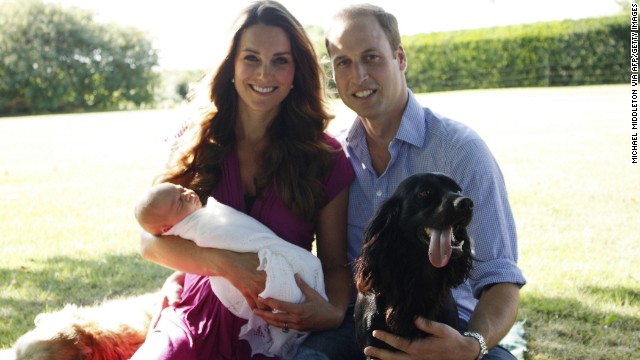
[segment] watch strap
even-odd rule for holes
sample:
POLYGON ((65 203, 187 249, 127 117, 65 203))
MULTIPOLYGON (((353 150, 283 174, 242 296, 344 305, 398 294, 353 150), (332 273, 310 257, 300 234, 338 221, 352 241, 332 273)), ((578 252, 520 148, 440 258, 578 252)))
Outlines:
POLYGON ((480 346, 480 350, 478 356, 475 360, 481 360, 484 356, 488 354, 488 349, 485 342, 484 337, 480 334, 476 332, 465 332, 464 331, 463 336, 467 337, 471 337, 475 338, 478 342, 480 346))

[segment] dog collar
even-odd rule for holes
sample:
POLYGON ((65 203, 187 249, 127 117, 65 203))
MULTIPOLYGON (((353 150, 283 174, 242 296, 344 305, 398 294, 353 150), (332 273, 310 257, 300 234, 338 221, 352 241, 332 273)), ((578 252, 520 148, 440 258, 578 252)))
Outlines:
POLYGON ((488 354, 488 350, 483 336, 480 334, 476 332, 465 332, 464 331, 463 336, 467 337, 471 337, 475 338, 478 342, 480 346, 480 350, 478 356, 475 360, 481 360, 484 356, 488 354))

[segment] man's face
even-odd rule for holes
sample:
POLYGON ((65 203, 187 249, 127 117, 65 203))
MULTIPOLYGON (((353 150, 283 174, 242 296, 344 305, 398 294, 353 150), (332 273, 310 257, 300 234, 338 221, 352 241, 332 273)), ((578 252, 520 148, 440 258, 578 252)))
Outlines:
POLYGON ((406 58, 402 46, 392 50, 389 42, 384 32, 374 16, 364 16, 359 18, 335 21, 328 35, 329 50, 336 86, 342 101, 360 116, 368 119, 385 118, 396 115, 399 108, 401 114, 404 107, 407 92, 404 77, 404 71, 406 67, 406 58))

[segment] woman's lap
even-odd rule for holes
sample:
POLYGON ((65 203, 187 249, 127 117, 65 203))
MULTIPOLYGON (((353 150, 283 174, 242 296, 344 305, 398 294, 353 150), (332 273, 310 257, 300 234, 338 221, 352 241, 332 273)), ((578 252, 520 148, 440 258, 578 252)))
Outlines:
POLYGON ((208 277, 201 277, 188 275, 186 281, 181 303, 176 307, 169 307, 163 310, 157 325, 150 333, 145 342, 133 359, 138 360, 180 360, 221 359, 270 359, 262 356, 251 357, 251 348, 247 342, 238 338, 241 326, 247 321, 234 316, 220 301, 212 291, 208 277))
POLYGON ((150 331, 144 343, 131 359, 134 360, 159 360, 182 359, 187 360, 196 359, 196 355, 193 347, 193 341, 191 335, 175 312, 173 308, 166 308, 162 313, 160 318, 154 329, 150 331))

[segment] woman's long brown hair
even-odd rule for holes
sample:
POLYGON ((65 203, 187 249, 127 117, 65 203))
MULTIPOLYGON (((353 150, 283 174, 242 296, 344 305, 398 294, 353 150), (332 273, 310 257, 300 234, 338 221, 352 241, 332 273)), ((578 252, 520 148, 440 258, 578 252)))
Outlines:
POLYGON ((202 200, 206 200, 221 177, 221 162, 228 153, 234 149, 236 142, 234 127, 237 113, 238 95, 232 82, 234 74, 234 62, 241 37, 245 30, 258 23, 283 29, 290 39, 295 69, 293 88, 281 105, 280 113, 267 130, 268 146, 263 155, 263 169, 256 181, 258 192, 270 183, 274 183, 283 201, 290 210, 308 220, 312 220, 326 201, 321 183, 329 172, 334 152, 322 139, 329 121, 333 118, 326 109, 324 73, 318 62, 313 47, 302 26, 282 5, 275 1, 258 1, 249 6, 241 15, 228 53, 208 84, 209 102, 199 118, 188 126, 187 133, 179 138, 166 170, 157 180, 183 184, 197 192, 202 200))

